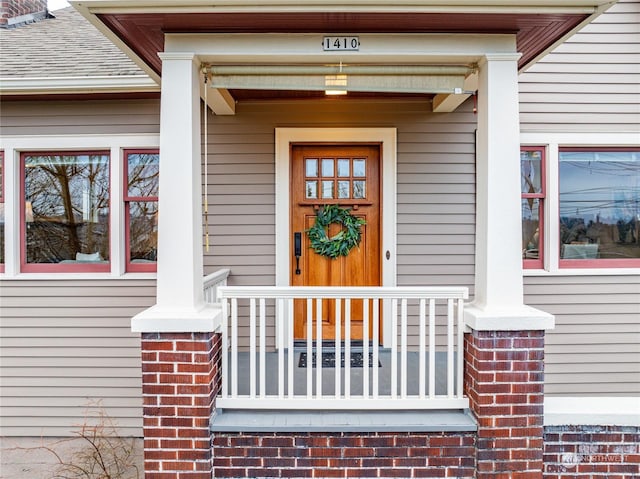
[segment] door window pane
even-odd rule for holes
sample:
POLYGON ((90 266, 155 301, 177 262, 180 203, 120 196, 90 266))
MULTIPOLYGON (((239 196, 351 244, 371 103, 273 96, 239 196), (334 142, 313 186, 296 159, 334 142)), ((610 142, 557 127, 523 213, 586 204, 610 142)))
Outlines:
POLYGON ((332 159, 322 159, 322 176, 325 177, 333 177, 334 175, 334 160, 332 159))
POLYGON ((26 262, 42 264, 51 263, 107 263, 109 259, 109 156, 105 154, 64 154, 40 155, 24 154, 24 178, 25 204, 23 221, 25 221, 26 262))
POLYGON ((591 151, 560 150, 559 159, 560 225, 560 259, 640 259, 640 151, 591 151))
POLYGON ((333 198, 333 188, 334 182, 332 181, 322 181, 322 198, 329 199, 333 198))
POLYGON ((364 159, 354 159, 353 162, 353 176, 356 177, 365 177, 366 175, 366 160, 364 159))
POLYGON ((306 159, 305 162, 305 173, 307 177, 317 177, 318 175, 318 160, 316 159, 306 159))
POLYGON ((317 185, 317 181, 306 181, 306 198, 309 199, 316 199, 318 198, 317 185))
POLYGON ((365 181, 363 180, 354 180, 353 183, 353 198, 356 199, 362 199, 366 197, 365 186, 365 181))
POLYGON ((338 176, 341 177, 349 177, 350 175, 350 160, 348 159, 339 159, 337 160, 338 168, 338 176))
POLYGON ((345 199, 350 198, 350 194, 349 187, 350 182, 348 181, 338 181, 338 198, 343 199, 345 199))

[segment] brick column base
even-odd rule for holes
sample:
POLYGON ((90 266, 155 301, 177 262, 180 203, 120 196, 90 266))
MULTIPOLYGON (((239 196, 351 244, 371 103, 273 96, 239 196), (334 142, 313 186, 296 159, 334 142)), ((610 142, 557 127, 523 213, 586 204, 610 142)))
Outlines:
POLYGON ((142 376, 145 479, 211 479, 213 469, 209 423, 220 382, 219 364, 221 345, 220 334, 208 333, 142 333, 142 376))
POLYGON ((543 432, 544 331, 474 331, 465 337, 465 391, 469 398, 471 408, 478 421, 477 458, 477 479, 495 479, 499 478, 522 479, 542 479, 543 467, 543 432))

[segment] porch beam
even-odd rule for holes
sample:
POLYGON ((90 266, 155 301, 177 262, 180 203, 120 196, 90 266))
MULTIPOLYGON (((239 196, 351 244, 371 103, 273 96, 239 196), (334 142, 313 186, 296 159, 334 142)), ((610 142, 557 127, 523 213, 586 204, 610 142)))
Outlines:
MULTIPOLYGON (((435 96, 432 103, 432 111, 435 113, 449 113, 454 111, 472 95, 470 93, 450 94, 442 94, 442 93, 435 96)), ((475 92, 478 88, 478 77, 477 73, 473 73, 465 78, 463 90, 466 92, 475 92)))
POLYGON ((209 86, 203 82, 200 82, 200 95, 204 102, 206 98, 206 103, 215 115, 235 115, 235 100, 227 88, 210 88, 207 90, 205 96, 205 89, 209 86))

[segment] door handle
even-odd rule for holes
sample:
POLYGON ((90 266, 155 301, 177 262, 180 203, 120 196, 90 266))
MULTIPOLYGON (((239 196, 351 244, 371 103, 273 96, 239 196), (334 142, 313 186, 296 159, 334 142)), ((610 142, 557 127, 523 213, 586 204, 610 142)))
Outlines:
POLYGON ((301 235, 303 234, 300 232, 295 232, 294 235, 294 253, 296 260, 296 267, 295 274, 300 276, 301 272, 301 271, 299 267, 299 262, 301 255, 302 239, 301 235))

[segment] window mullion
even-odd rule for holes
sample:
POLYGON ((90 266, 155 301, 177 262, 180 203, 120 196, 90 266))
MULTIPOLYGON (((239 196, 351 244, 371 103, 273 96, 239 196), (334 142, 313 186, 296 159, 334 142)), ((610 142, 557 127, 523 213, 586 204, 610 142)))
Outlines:
POLYGON ((123 151, 119 148, 115 146, 111 148, 111 213, 111 252, 112 256, 111 269, 111 275, 117 277, 122 275, 125 271, 124 222, 124 203, 122 200, 124 193, 123 183, 121 180, 125 174, 123 164, 123 151))
POLYGON ((559 208, 559 149, 557 143, 550 143, 547 148, 546 167, 546 183, 547 199, 545 202, 545 230, 547 233, 544 238, 546 255, 544 259, 545 264, 545 268, 551 272, 558 272, 559 266, 560 247, 559 208))

